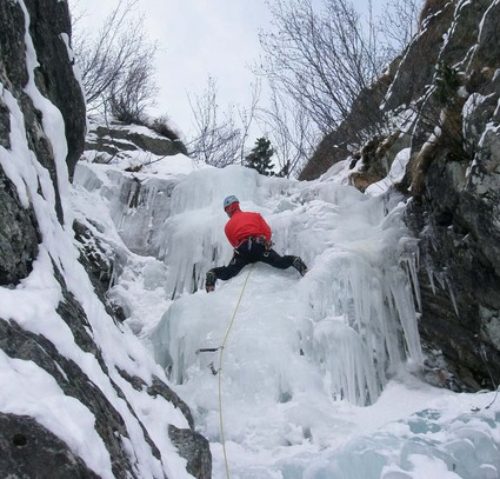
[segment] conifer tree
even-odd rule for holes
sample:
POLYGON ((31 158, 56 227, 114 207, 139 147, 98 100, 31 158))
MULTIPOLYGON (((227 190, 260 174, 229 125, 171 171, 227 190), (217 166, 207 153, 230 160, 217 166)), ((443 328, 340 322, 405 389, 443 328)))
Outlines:
POLYGON ((274 165, 271 161, 274 151, 269 140, 263 137, 256 139, 255 145, 250 154, 246 156, 245 162, 245 166, 255 169, 261 174, 268 176, 273 175, 273 171, 274 165))

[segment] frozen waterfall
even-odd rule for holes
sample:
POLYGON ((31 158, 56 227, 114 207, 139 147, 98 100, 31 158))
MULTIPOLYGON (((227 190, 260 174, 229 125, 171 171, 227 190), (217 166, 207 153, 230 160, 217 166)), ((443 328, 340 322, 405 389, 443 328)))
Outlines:
POLYGON ((167 280, 167 294, 180 297, 166 313, 152 338, 157 359, 166 367, 172 369, 172 380, 180 383, 199 382, 206 373, 195 351, 205 344, 220 341, 240 290, 246 269, 236 278, 226 283, 219 282, 215 295, 209 296, 203 291, 195 295, 187 294, 202 288, 205 272, 213 266, 229 262, 232 252, 222 231, 226 219, 221 207, 223 196, 233 193, 240 197, 242 208, 261 212, 272 226, 276 251, 300 255, 310 267, 310 273, 302 280, 294 270, 278 271, 260 263, 254 268, 229 349, 226 374, 240 384, 242 397, 250 397, 252 385, 263 383, 270 398, 288 397, 303 388, 303 378, 315 379, 328 397, 345 398, 355 404, 368 404, 376 400, 388 378, 407 359, 419 363, 421 356, 411 279, 400 264, 403 259, 410 262, 408 251, 411 240, 405 243, 405 230, 400 217, 402 209, 395 207, 388 216, 384 199, 366 197, 352 188, 329 181, 304 184, 284 179, 263 177, 245 168, 232 167, 221 170, 203 170, 186 177, 172 191, 170 214, 157 237, 163 246, 162 255, 171 272, 167 280), (250 366, 245 371, 238 365, 242 361, 250 366))
POLYGON ((416 273, 418 265, 417 242, 410 236, 402 220, 404 206, 397 195, 366 196, 342 182, 341 170, 310 183, 263 176, 241 167, 193 169, 190 174, 153 175, 146 173, 129 175, 110 165, 79 165, 77 180, 87 200, 79 203, 82 214, 98 216, 103 236, 116 227, 114 251, 128 249, 138 254, 121 255, 120 271, 110 294, 127 306, 128 323, 151 349, 180 394, 191 406, 199 431, 210 440, 214 461, 214 479, 225 477, 219 422, 218 380, 221 376, 226 444, 232 476, 239 479, 320 479, 497 478, 500 470, 498 421, 493 410, 476 417, 469 411, 477 396, 461 396, 423 384, 408 371, 417 371, 423 360, 417 326, 420 301, 416 273), (274 247, 281 254, 300 254, 310 269, 303 279, 293 269, 281 271, 264 264, 244 268, 238 276, 226 282, 218 281, 215 293, 207 294, 203 288, 205 274, 212 266, 226 264, 233 254, 223 232, 226 219, 221 202, 229 194, 238 195, 243 210, 260 211, 272 227, 274 247), (223 370, 217 374, 219 352, 197 352, 201 348, 219 348, 248 274, 248 283, 224 352, 223 370))

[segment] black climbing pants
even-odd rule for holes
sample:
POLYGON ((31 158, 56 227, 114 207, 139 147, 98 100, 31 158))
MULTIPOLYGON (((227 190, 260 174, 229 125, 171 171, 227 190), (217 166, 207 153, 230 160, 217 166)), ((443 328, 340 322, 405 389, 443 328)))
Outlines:
POLYGON ((280 269, 286 269, 293 265, 296 256, 288 255, 282 256, 272 249, 266 250, 265 245, 261 242, 250 239, 245 241, 236 249, 232 259, 228 265, 211 269, 210 271, 214 273, 217 279, 227 280, 235 276, 240 272, 242 268, 248 264, 260 261, 280 269))

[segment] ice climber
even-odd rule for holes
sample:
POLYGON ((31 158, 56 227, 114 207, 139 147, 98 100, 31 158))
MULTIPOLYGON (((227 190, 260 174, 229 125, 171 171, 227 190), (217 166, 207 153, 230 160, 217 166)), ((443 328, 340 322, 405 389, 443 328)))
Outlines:
POLYGON ((225 198, 223 205, 229 219, 225 226, 225 233, 234 250, 233 257, 228 265, 211 269, 207 272, 205 287, 207 292, 214 291, 216 279, 227 280, 238 274, 243 267, 250 263, 261 261, 277 268, 284 269, 293 266, 303 277, 308 269, 300 257, 289 255, 281 256, 273 250, 271 238, 272 234, 270 227, 259 213, 241 211, 238 198, 232 195, 225 198))

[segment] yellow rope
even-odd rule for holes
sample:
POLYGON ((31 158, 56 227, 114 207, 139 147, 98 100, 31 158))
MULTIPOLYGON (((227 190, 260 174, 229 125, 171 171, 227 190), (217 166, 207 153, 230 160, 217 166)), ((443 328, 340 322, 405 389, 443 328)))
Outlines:
POLYGON ((248 272, 237 303, 231 319, 226 331, 220 350, 219 360, 218 377, 219 412, 220 434, 224 457, 227 479, 230 479, 230 474, 225 443, 223 419, 222 402, 222 373, 223 355, 226 343, 235 319, 238 310, 245 290, 253 267, 253 263, 248 272))

